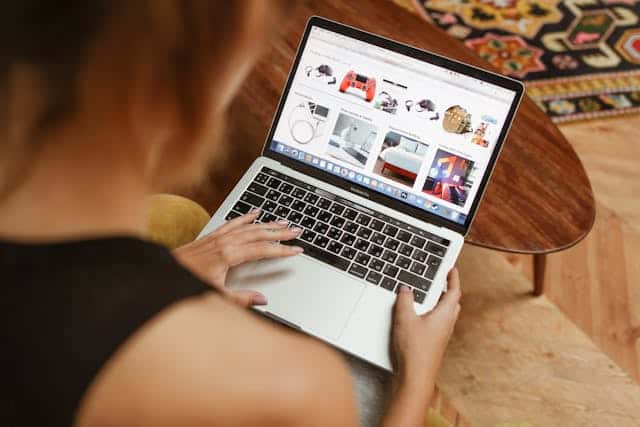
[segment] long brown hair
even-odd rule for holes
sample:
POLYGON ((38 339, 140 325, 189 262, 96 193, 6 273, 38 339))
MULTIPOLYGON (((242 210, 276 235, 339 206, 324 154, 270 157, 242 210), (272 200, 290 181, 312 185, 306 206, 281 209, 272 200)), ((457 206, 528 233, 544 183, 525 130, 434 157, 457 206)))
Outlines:
MULTIPOLYGON (((38 146, 41 136, 70 120, 79 109, 79 77, 90 56, 92 47, 106 33, 122 35, 123 52, 141 52, 152 61, 161 80, 175 95, 175 109, 191 132, 197 133, 199 126, 207 120, 202 91, 205 80, 212 77, 202 74, 211 70, 211 65, 222 60, 230 49, 236 49, 241 41, 250 36, 252 29, 247 27, 247 17, 254 3, 246 1, 166 0, 21 0, 1 2, 0 7, 0 196, 16 184, 16 179, 38 146)), ((112 58, 125 64, 131 58, 112 58)), ((271 7, 276 12, 280 7, 271 7)))

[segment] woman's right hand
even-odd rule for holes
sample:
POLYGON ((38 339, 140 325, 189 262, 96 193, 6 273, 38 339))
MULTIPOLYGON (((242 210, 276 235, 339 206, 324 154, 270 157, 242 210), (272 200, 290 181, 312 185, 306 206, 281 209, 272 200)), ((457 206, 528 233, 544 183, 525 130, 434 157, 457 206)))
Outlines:
POLYGON ((430 395, 443 356, 452 333, 460 310, 461 289, 458 271, 455 267, 448 273, 448 289, 437 305, 431 312, 421 315, 415 314, 412 292, 407 288, 401 289, 396 300, 393 316, 392 347, 392 357, 396 374, 397 387, 407 383, 419 387, 427 387, 430 395))

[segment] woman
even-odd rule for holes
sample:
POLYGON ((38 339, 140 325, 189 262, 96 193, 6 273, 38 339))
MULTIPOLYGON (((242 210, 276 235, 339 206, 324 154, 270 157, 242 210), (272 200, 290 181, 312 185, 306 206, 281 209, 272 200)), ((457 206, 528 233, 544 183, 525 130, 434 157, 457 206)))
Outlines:
MULTIPOLYGON (((21 0, 0 5, 3 36, 1 79, 2 96, 0 152, 0 266, 2 277, 3 388, 10 392, 2 406, 1 423, 14 425, 143 426, 180 425, 305 426, 356 425, 357 417, 350 378, 339 354, 316 340, 276 327, 245 309, 252 304, 265 304, 264 295, 248 292, 236 294, 224 289, 226 272, 231 266, 261 258, 299 256, 300 249, 270 243, 296 237, 299 232, 281 224, 252 225, 256 212, 229 222, 207 237, 170 253, 144 240, 144 198, 154 191, 198 182, 216 145, 212 135, 220 135, 226 109, 281 14, 271 1, 203 2, 193 0, 81 1, 21 0)), ((409 291, 400 292, 396 303, 392 348, 396 372, 393 397, 383 422, 388 426, 421 425, 435 377, 459 310, 460 289, 456 270, 449 274, 450 290, 431 314, 416 317, 409 291)))

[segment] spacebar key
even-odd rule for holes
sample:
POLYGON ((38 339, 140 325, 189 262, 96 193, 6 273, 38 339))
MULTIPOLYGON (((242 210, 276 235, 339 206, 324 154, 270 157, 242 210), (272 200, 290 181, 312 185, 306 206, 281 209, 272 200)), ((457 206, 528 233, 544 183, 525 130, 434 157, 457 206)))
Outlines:
POLYGON ((298 246, 304 248, 304 254, 323 262, 331 265, 341 270, 346 271, 350 263, 346 260, 337 256, 332 253, 311 245, 309 243, 299 239, 293 239, 295 240, 283 241, 279 243, 291 246, 298 246))

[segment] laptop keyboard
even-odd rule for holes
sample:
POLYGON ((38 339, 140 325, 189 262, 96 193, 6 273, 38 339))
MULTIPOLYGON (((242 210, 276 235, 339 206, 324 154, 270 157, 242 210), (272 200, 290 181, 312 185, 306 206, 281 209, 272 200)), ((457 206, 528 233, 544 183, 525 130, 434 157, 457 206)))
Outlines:
POLYGON ((415 302, 423 302, 449 245, 448 240, 352 202, 268 168, 263 167, 224 218, 229 220, 247 213, 254 207, 261 208, 262 212, 256 222, 269 222, 284 219, 290 222, 290 227, 298 226, 303 230, 299 238, 281 243, 303 247, 305 254, 374 285, 395 293, 402 283, 412 289, 415 302))

